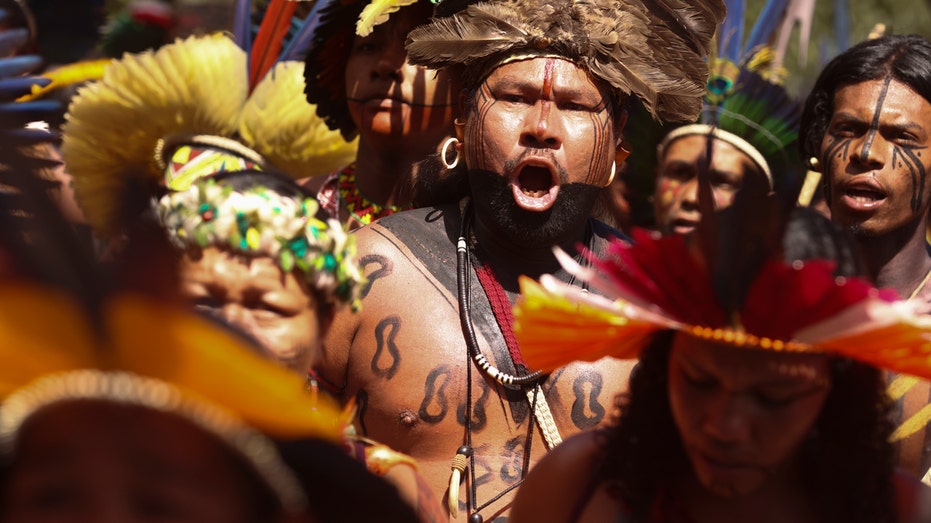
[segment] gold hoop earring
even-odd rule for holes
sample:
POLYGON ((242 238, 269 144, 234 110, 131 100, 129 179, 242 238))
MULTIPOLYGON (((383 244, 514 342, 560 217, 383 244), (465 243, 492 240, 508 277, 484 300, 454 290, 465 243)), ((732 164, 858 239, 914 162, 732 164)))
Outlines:
POLYGON ((604 186, 604 187, 608 187, 613 183, 616 173, 616 162, 613 161, 612 164, 610 175, 607 181, 604 186))
POLYGON ((458 151, 454 147, 459 144, 459 140, 454 137, 449 137, 444 143, 440 155, 442 164, 449 170, 455 169, 458 165, 460 158, 458 151), (447 153, 451 145, 456 153, 455 158, 451 163, 447 159, 447 153))

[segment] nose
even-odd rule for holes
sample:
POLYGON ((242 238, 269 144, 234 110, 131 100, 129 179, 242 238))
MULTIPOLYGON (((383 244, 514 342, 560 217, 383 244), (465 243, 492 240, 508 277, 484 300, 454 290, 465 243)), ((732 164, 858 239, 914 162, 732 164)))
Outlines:
POLYGON ((561 131, 558 121, 558 116, 553 114, 553 104, 547 100, 541 100, 529 111, 524 123, 524 128, 521 134, 521 146, 540 149, 559 149, 562 144, 561 131))
POLYGON ((221 310, 222 318, 232 326, 241 330, 258 339, 260 334, 251 311, 240 303, 232 302, 225 304, 221 310))
POLYGON ((699 185, 697 176, 692 178, 683 184, 680 189, 680 208, 684 211, 699 211, 698 198, 698 189, 699 185))
POLYGON ((403 41, 399 42, 392 41, 386 44, 374 65, 372 71, 372 80, 386 80, 396 82, 400 82, 403 77, 403 69, 406 58, 406 52, 403 46, 403 41))
POLYGON ((856 152, 853 156, 855 161, 862 166, 872 169, 884 165, 885 161, 885 156, 884 152, 886 143, 882 136, 875 129, 871 129, 863 138, 856 152))
POLYGON ((702 425, 703 432, 715 441, 722 444, 734 444, 746 441, 749 436, 749 420, 744 403, 740 397, 721 392, 706 404, 702 425))

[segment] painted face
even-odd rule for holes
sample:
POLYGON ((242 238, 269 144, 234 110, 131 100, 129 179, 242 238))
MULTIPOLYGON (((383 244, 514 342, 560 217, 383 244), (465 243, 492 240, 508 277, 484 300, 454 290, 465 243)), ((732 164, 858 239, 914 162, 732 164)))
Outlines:
POLYGON ((466 120, 463 154, 469 169, 492 173, 508 181, 513 199, 520 208, 532 212, 545 212, 555 204, 561 186, 572 183, 603 186, 608 179, 617 143, 612 105, 606 95, 584 70, 569 61, 557 58, 540 57, 505 64, 494 70, 477 90, 466 120))
POLYGON ((783 480, 790 481, 801 447, 818 418, 830 388, 830 369, 827 357, 821 355, 772 353, 761 350, 742 350, 679 334, 675 338, 669 364, 669 394, 672 413, 697 480, 703 487, 719 496, 737 496, 751 493, 766 485, 783 480))
POLYGON ((98 521, 144 522, 247 522, 257 509, 248 502, 255 497, 250 492, 249 469, 217 439, 185 419, 143 408, 98 401, 77 401, 51 405, 32 416, 21 429, 18 448, 3 496, 3 520, 12 523, 72 523, 98 521))
POLYGON ((439 72, 409 63, 404 45, 407 34, 417 26, 426 22, 432 11, 429 3, 420 2, 414 5, 402 8, 391 16, 389 21, 378 26, 366 37, 355 36, 346 67, 346 91, 351 118, 364 138, 409 147, 412 139, 424 140, 424 144, 432 148, 451 132, 451 123, 458 104, 458 95, 461 88, 457 81, 458 76, 443 71, 439 72))
MULTIPOLYGON (((701 215, 698 204, 698 169, 705 156, 708 136, 688 135, 674 140, 666 146, 658 166, 654 196, 654 214, 658 230, 663 234, 685 234, 692 231, 698 223, 701 215)), ((722 209, 730 206, 746 175, 766 176, 756 166, 750 157, 725 141, 712 138, 712 161, 709 172, 715 208, 722 209)))
POLYGON ((250 334, 266 348, 267 355, 303 375, 313 364, 323 337, 321 318, 317 315, 317 302, 312 292, 292 273, 284 273, 270 257, 246 258, 215 247, 209 247, 201 250, 201 256, 193 258, 189 252, 183 257, 181 265, 182 292, 197 308, 220 317, 250 334))
POLYGON ((870 236, 887 234, 919 219, 927 212, 931 190, 926 179, 931 162, 928 147, 931 142, 931 104, 904 84, 888 77, 843 87, 834 94, 834 111, 822 144, 822 163, 827 184, 826 198, 834 221, 851 228, 859 234, 870 236))

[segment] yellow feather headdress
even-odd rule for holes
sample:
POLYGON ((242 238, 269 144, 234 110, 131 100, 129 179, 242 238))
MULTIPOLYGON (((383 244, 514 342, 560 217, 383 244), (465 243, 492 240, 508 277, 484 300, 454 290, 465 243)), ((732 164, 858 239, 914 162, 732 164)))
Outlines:
POLYGON ((348 419, 336 406, 306 392, 302 378, 254 353, 238 339, 188 311, 135 294, 124 293, 111 296, 101 309, 101 319, 95 328, 86 309, 66 293, 33 283, 7 283, 0 287, 0 358, 4 363, 0 368, 0 452, 7 456, 16 452, 20 428, 29 418, 47 406, 66 401, 93 400, 139 406, 182 417, 229 445, 246 459, 273 490, 286 510, 299 510, 307 501, 298 481, 277 452, 268 436, 284 439, 313 438, 338 443, 348 419))
POLYGON ((164 173, 163 166, 171 161, 171 150, 160 150, 159 142, 173 138, 172 144, 183 145, 177 138, 205 135, 233 141, 231 156, 240 157, 239 148, 249 148, 261 160, 256 167, 273 166, 297 178, 323 174, 350 162, 355 155, 356 143, 348 143, 337 133, 331 132, 316 115, 316 109, 303 99, 302 63, 281 62, 249 93, 246 53, 226 36, 218 34, 179 40, 156 51, 130 55, 107 66, 102 79, 81 89, 70 105, 64 130, 62 154, 75 180, 76 195, 91 224, 101 233, 111 235, 120 231, 119 200, 128 181, 133 178, 147 185, 161 183, 164 173))

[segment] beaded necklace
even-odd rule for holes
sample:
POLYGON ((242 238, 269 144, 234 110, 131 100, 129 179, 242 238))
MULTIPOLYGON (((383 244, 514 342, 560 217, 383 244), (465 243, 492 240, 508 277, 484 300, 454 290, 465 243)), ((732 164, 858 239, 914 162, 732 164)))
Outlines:
POLYGON ((338 192, 341 200, 352 217, 353 217, 365 226, 373 221, 398 212, 411 209, 412 205, 394 206, 383 206, 375 203, 366 198, 357 187, 355 173, 355 162, 342 169, 338 175, 338 192))

